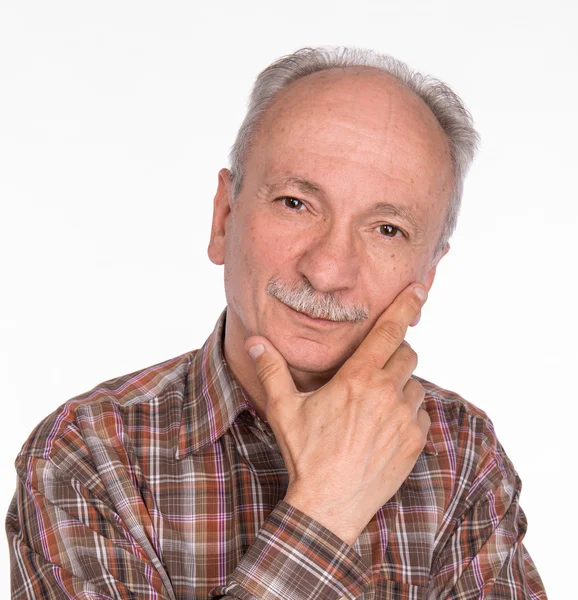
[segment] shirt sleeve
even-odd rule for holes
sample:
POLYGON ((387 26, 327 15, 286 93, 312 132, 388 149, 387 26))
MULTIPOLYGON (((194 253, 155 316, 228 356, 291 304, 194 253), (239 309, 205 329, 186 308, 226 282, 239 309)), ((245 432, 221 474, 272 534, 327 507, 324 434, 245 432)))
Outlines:
POLYGON ((502 474, 499 482, 484 490, 459 521, 454 531, 447 541, 436 561, 430 582, 428 599, 448 598, 454 600, 463 600, 473 598, 485 598, 493 600, 546 600, 546 595, 542 582, 531 558, 522 542, 527 529, 527 521, 519 502, 522 482, 504 454, 505 466, 494 463, 494 471, 502 474))
POLYGON ((302 600, 314 598, 329 600, 352 599, 360 596, 370 581, 370 569, 354 549, 329 530, 307 515, 284 501, 280 501, 262 525, 254 542, 239 563, 226 585, 215 588, 211 593, 210 598, 230 597, 245 600, 302 600))
POLYGON ((157 600, 175 598, 167 590, 155 566, 110 506, 77 480, 43 458, 19 456, 16 463, 18 473, 17 488, 8 512, 6 524, 11 564, 11 600, 29 600, 34 597, 49 600, 73 599, 90 600, 132 600, 136 599, 157 600))
MULTIPOLYGON (((18 476, 16 491, 8 512, 6 523, 11 563, 11 599, 16 600, 42 599, 121 600, 144 599, 148 600, 175 599, 169 581, 166 585, 157 567, 107 500, 49 461, 41 458, 20 455, 16 461, 18 476)), ((282 500, 263 524, 256 539, 238 565, 227 584, 212 591, 211 597, 269 600, 281 598, 295 600, 314 598, 340 599, 358 597, 369 580, 369 570, 355 550, 314 520, 282 500)))

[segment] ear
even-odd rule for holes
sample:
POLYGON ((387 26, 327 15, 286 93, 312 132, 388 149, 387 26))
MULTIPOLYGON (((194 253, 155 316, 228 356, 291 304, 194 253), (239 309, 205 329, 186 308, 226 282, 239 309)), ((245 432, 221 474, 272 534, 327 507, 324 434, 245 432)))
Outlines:
POLYGON ((208 256, 213 263, 219 265, 223 265, 225 261, 226 235, 228 219, 231 212, 232 202, 232 188, 229 170, 223 167, 218 174, 218 187, 214 198, 212 224, 210 240, 208 247, 208 256))
POLYGON ((433 284, 435 278, 437 266, 442 258, 449 252, 450 248, 449 243, 446 243, 441 253, 437 258, 426 275, 423 283, 427 288, 429 292, 433 284))

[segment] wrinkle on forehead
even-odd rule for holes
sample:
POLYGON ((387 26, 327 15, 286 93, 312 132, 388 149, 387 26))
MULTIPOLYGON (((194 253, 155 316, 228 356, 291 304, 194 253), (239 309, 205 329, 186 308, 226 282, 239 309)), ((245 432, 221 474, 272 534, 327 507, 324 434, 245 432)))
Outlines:
MULTIPOLYGON (((353 147, 362 149, 383 159, 383 151, 401 135, 412 140, 412 156, 419 152, 437 158, 441 168, 451 164, 448 141, 445 134, 429 107, 413 92, 397 81, 382 73, 366 71, 348 74, 342 70, 317 73, 304 77, 282 90, 264 114, 258 137, 262 138, 263 146, 274 146, 290 138, 304 146, 307 139, 318 144, 322 141, 329 149, 333 138, 339 137, 340 147, 346 149, 353 147)), ((398 145, 396 152, 405 150, 398 145)))
MULTIPOLYGON (((308 147, 304 151, 300 153, 302 158, 306 155, 308 158, 317 157, 321 159, 331 159, 335 161, 337 170, 339 161, 345 160, 349 166, 353 165, 357 165, 361 171, 369 172, 368 170, 377 172, 382 179, 387 182, 399 184, 405 188, 412 189, 415 183, 416 169, 409 166, 403 170, 386 168, 384 154, 376 152, 372 153, 366 152, 375 156, 375 160, 368 160, 357 157, 347 152, 340 151, 338 152, 325 150, 321 152, 308 147)), ((265 176, 271 176, 271 172, 269 168, 269 164, 266 160, 261 163, 265 176)), ((435 193, 435 185, 433 180, 427 190, 428 195, 435 193)), ((443 185, 444 189, 448 188, 451 183, 451 177, 449 173, 443 185)), ((283 158, 288 158, 283 163, 291 164, 290 155, 284 155, 283 158)), ((288 167, 284 172, 291 172, 294 170, 288 167)), ((273 175, 274 179, 278 175, 273 175)), ((311 160, 306 161, 311 163, 311 160)))
POLYGON ((394 124, 403 113, 418 116, 421 125, 445 139, 445 134, 437 119, 425 102, 412 90, 392 76, 373 68, 361 68, 349 67, 342 69, 331 69, 311 74, 299 79, 280 91, 266 111, 265 117, 270 123, 276 125, 292 112, 312 113, 314 107, 320 115, 340 112, 344 106, 350 106, 355 115, 387 131, 390 123, 394 124), (361 103, 371 110, 359 111, 361 103))

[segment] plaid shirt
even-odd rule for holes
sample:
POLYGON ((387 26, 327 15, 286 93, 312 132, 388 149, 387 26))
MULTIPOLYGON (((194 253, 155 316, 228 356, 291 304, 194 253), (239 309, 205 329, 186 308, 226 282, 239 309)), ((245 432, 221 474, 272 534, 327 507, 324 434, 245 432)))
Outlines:
POLYGON ((323 598, 376 600, 546 598, 540 578, 522 542, 527 522, 518 502, 522 482, 501 447, 486 414, 456 395, 419 378, 426 390, 425 406, 432 420, 428 441, 413 470, 398 492, 378 511, 352 547, 305 514, 283 501, 289 479, 272 431, 257 416, 226 364, 222 349, 225 312, 202 349, 107 382, 65 403, 35 428, 16 459, 17 489, 6 520, 10 549, 13 599, 201 599, 226 597, 256 600, 323 598))

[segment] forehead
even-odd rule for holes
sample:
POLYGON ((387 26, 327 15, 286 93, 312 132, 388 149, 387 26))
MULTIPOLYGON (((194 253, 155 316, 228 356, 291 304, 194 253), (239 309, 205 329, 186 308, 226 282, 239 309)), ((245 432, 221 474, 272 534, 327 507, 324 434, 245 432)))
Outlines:
MULTIPOLYGON (((337 170, 349 169, 348 174, 352 176, 352 167, 364 180, 364 187, 391 185, 433 193, 446 186, 451 175, 451 160, 446 137, 435 117, 423 101, 399 82, 375 69, 357 69, 350 68, 328 70, 303 77, 280 92, 266 111, 260 125, 256 143, 247 163, 247 171, 252 158, 258 157, 258 169, 262 177, 278 178, 285 173, 309 171, 310 178, 317 179, 319 169, 327 176, 333 167, 337 170)), ((357 178, 349 177, 351 185, 358 183, 357 178)))

